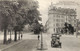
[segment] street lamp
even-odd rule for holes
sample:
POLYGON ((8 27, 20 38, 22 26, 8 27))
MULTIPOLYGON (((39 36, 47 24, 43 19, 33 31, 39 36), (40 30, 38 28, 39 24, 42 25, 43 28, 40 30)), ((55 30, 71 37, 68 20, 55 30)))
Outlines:
POLYGON ((43 27, 41 27, 41 50, 43 50, 43 40, 42 31, 43 27))
POLYGON ((45 50, 48 49, 44 47, 43 40, 43 36, 42 32, 43 30, 43 26, 41 22, 41 28, 40 26, 41 30, 41 38, 40 45, 41 45, 39 49, 37 50, 45 50))
POLYGON ((77 20, 76 24, 77 22, 76 27, 76 37, 78 37, 77 33, 78 35, 78 18, 77 20))

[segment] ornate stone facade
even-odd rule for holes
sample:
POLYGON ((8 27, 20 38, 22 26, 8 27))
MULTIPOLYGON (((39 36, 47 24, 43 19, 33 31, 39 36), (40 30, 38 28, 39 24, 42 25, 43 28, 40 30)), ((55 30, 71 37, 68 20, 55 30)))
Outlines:
POLYGON ((50 6, 48 12, 48 17, 49 17, 47 21, 45 27, 46 25, 46 28, 47 32, 51 33, 60 32, 61 30, 64 26, 65 22, 66 22, 70 24, 75 28, 76 24, 76 15, 77 17, 76 13, 76 9, 64 8, 58 7, 51 5, 50 6))

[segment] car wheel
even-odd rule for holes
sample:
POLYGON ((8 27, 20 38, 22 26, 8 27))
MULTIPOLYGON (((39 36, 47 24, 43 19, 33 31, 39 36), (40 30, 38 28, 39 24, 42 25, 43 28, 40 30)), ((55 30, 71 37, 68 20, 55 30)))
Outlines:
POLYGON ((61 44, 59 47, 62 48, 61 44))
POLYGON ((54 47, 52 45, 51 43, 51 47, 54 47))

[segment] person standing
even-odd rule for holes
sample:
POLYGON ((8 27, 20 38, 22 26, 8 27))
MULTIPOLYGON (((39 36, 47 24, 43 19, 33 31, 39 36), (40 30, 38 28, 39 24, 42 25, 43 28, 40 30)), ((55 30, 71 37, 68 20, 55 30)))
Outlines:
POLYGON ((23 36, 21 33, 21 40, 23 36))
POLYGON ((39 41, 40 37, 38 34, 38 39, 39 41))

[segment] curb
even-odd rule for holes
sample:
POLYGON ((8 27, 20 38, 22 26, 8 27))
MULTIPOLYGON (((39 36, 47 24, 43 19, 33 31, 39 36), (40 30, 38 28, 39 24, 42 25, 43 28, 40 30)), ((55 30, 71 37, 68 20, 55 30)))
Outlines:
POLYGON ((14 43, 14 44, 2 49, 0 49, 0 51, 2 51, 15 45, 23 41, 24 40, 20 40, 19 42, 14 43))

